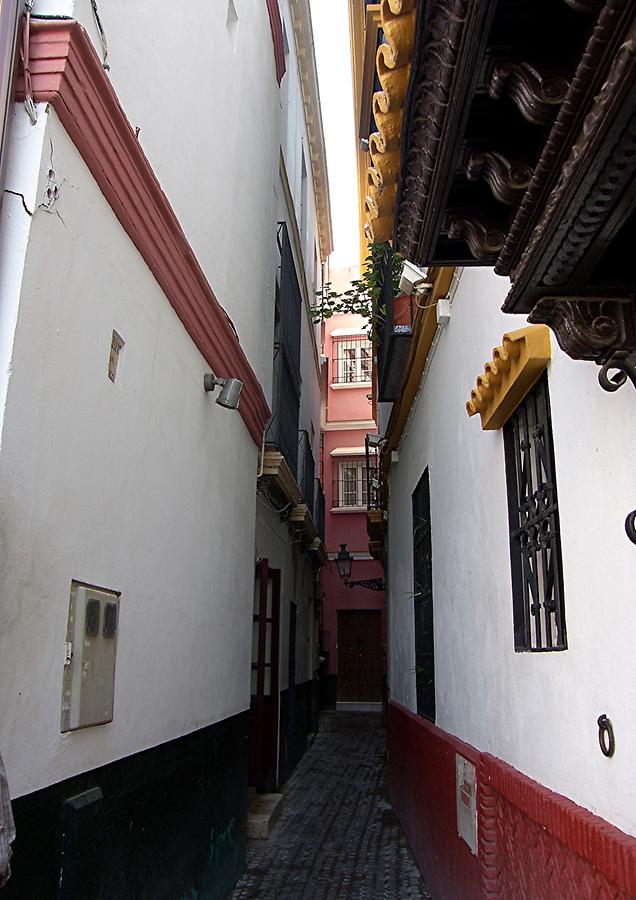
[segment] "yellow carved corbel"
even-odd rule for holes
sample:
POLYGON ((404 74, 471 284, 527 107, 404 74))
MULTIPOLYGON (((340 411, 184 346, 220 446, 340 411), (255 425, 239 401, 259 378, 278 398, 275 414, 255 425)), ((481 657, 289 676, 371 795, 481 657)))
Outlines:
POLYGON ((551 356, 550 331, 546 325, 533 325, 503 335, 502 344, 493 349, 492 359, 484 365, 484 374, 477 377, 475 386, 465 407, 469 416, 480 414, 482 430, 493 430, 501 428, 538 379, 547 366, 551 356))

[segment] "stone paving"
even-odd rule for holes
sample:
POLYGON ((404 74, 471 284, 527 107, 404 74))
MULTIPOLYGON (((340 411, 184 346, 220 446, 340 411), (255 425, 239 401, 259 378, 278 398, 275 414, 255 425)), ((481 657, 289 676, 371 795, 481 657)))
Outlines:
POLYGON ((231 895, 231 900, 302 900, 375 900, 380 897, 395 900, 418 900, 429 897, 388 799, 385 759, 385 734, 378 715, 325 713, 321 718, 320 731, 284 789, 283 811, 269 838, 249 843, 246 869, 231 895))

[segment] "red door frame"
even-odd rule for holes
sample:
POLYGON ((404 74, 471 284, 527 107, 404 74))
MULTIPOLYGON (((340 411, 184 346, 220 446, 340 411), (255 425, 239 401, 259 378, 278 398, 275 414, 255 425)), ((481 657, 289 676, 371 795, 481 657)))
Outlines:
POLYGON ((280 626, 280 598, 281 576, 280 569, 269 569, 268 559, 261 559, 256 567, 256 577, 259 583, 259 598, 258 613, 253 620, 258 623, 258 643, 257 662, 251 664, 257 673, 256 693, 251 740, 251 753, 252 769, 249 782, 259 790, 265 790, 269 786, 275 788, 278 780, 279 667, 280 626), (265 690, 266 668, 270 668, 270 681, 269 704, 265 690), (267 624, 271 624, 271 635, 269 661, 267 657, 267 624), (272 583, 271 618, 267 616, 270 579, 272 583))

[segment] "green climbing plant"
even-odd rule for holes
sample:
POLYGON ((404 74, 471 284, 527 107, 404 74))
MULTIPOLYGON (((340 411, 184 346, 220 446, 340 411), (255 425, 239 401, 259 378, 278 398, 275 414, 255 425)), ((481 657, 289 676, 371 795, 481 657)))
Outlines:
POLYGON ((356 313, 372 323, 372 337, 376 336, 378 327, 386 316, 386 307, 382 300, 384 277, 388 260, 391 255, 391 270, 393 297, 397 296, 399 289, 399 282, 403 264, 402 258, 397 254, 391 254, 391 245, 387 242, 369 243, 366 264, 360 278, 352 281, 350 288, 342 292, 334 291, 330 282, 325 283, 322 289, 316 292, 316 301, 311 311, 314 322, 319 322, 329 318, 338 313, 356 313))

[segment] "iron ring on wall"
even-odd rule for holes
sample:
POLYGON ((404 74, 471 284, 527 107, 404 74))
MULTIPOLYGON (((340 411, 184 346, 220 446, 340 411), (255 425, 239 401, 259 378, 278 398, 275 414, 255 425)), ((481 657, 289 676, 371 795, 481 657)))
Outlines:
POLYGON ((613 756, 615 751, 615 738, 612 723, 606 715, 602 714, 597 721, 599 730, 598 735, 600 748, 603 755, 609 758, 613 756))

